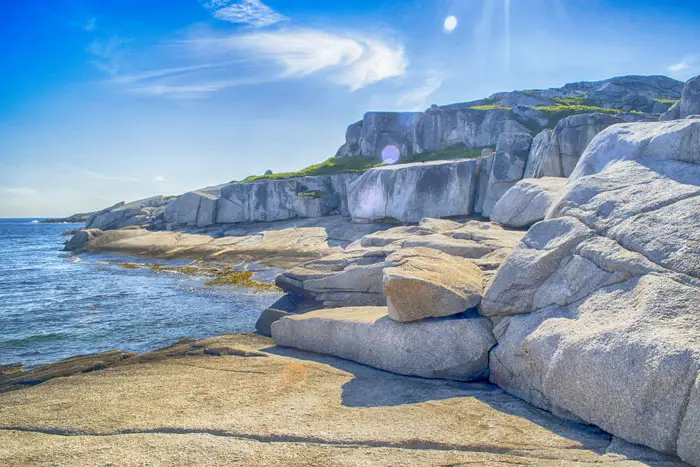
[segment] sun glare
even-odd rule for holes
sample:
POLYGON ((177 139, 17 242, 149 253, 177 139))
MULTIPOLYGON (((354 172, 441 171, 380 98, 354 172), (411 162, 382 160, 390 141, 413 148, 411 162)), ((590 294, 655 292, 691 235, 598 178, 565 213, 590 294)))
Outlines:
POLYGON ((454 16, 449 16, 445 18, 444 25, 444 31, 447 33, 451 33, 457 26, 457 22, 458 24, 457 18, 454 16))

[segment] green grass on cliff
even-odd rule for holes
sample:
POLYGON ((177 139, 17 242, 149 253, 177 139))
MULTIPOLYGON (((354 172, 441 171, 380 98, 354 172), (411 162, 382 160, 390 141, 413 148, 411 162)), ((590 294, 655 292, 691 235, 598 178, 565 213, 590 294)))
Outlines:
POLYGON ((670 99, 654 98, 653 100, 656 102, 660 103, 665 104, 673 105, 678 102, 678 99, 670 99))
POLYGON ((469 109, 476 110, 488 111, 493 110, 510 110, 513 108, 495 104, 488 104, 487 105, 483 105, 473 106, 469 109))
POLYGON ((376 160, 373 160, 362 157, 335 158, 333 157, 323 162, 305 168, 295 172, 284 172, 265 175, 257 175, 249 176, 240 182, 252 182, 260 180, 274 180, 308 176, 329 175, 344 173, 360 173, 379 165, 376 160))
MULTIPOLYGON (((407 163, 424 162, 472 158, 480 157, 484 148, 467 148, 455 146, 453 147, 437 151, 430 151, 419 154, 411 154, 403 156, 399 159, 399 164, 407 163)), ((495 147, 489 147, 489 149, 495 149, 495 147)))
MULTIPOLYGON (((362 173, 372 168, 383 166, 383 162, 358 156, 359 157, 331 158, 321 163, 313 165, 295 172, 284 172, 265 175, 258 175, 250 176, 240 181, 233 181, 230 183, 246 183, 263 180, 277 180, 307 176, 330 175, 344 173, 362 173)), ((459 159, 466 158, 475 158, 480 156, 483 148, 453 147, 437 151, 429 151, 418 154, 410 154, 401 157, 397 164, 459 159)), ((313 197, 317 196, 316 192, 307 192, 299 195, 313 197)))

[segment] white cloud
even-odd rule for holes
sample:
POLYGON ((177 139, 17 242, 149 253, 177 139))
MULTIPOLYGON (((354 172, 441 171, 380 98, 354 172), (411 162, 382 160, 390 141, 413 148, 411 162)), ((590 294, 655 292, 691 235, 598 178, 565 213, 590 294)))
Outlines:
POLYGON ((363 33, 332 33, 315 29, 283 29, 274 31, 252 32, 222 36, 209 34, 182 41, 166 43, 152 49, 129 54, 130 63, 122 52, 120 42, 95 44, 93 52, 96 56, 111 55, 117 56, 119 60, 106 61, 104 68, 112 77, 111 81, 139 94, 151 96, 189 99, 206 97, 218 91, 233 87, 314 75, 331 82, 356 90, 378 82, 405 74, 408 63, 403 46, 363 33), (161 68, 152 68, 153 63, 166 64, 161 68))
POLYGON ((20 187, 0 187, 0 192, 1 192, 16 196, 34 196, 39 194, 39 191, 30 188, 20 187))
POLYGON ((204 6, 211 11, 212 15, 218 19, 235 23, 246 24, 255 27, 263 27, 272 25, 289 19, 289 18, 277 12, 259 0, 245 0, 232 2, 231 0, 212 0, 205 3, 204 6))
POLYGON ((672 72, 683 72, 696 67, 698 64, 698 56, 694 55, 690 55, 682 58, 682 60, 676 63, 670 65, 666 68, 672 72))
POLYGON ((419 110, 424 110, 428 104, 428 98, 439 89, 442 85, 444 78, 443 74, 434 70, 432 70, 427 73, 425 80, 421 86, 415 88, 401 96, 398 103, 402 105, 410 107, 410 110, 418 111, 419 110))
POLYGON ((153 179, 156 182, 163 183, 167 181, 167 180, 164 176, 158 175, 156 176, 154 176, 153 179))
POLYGON ((282 77, 303 77, 323 71, 330 71, 330 80, 355 90, 386 79, 400 76, 405 73, 408 62, 402 45, 392 46, 379 39, 359 34, 355 35, 343 35, 312 29, 301 29, 297 30, 284 30, 266 33, 255 33, 225 38, 224 43, 246 55, 250 60, 274 62, 283 68, 282 77))

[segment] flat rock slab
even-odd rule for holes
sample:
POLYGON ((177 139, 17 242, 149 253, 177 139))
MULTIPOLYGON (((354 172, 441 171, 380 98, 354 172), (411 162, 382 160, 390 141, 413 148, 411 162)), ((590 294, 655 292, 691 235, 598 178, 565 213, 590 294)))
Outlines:
POLYGON ((412 323, 398 323, 389 318, 386 307, 358 307, 316 311, 296 316, 283 318, 272 325, 272 337, 277 345, 332 355, 400 374, 434 378, 441 378, 465 381, 484 379, 488 374, 488 353, 495 343, 488 320, 481 318, 428 320, 412 323))
POLYGON ((173 357, 83 374, 0 395, 0 465, 169 465, 254 466, 286 465, 361 466, 388 465, 416 466, 439 465, 521 465, 554 466, 599 463, 619 466, 682 465, 672 458, 658 458, 652 452, 629 448, 596 429, 562 421, 519 400, 488 384, 451 382, 399 376, 340 359, 273 347, 271 339, 247 335, 227 335, 191 344, 201 347, 225 347, 268 356, 256 359, 240 355, 209 356, 174 353, 173 357))
POLYGON ((383 291, 387 299, 389 317, 396 321, 403 322, 417 321, 426 318, 448 316, 464 312, 480 303, 483 289, 483 274, 480 268, 467 259, 456 257, 428 248, 407 248, 395 252, 387 258, 387 266, 383 272, 383 291))

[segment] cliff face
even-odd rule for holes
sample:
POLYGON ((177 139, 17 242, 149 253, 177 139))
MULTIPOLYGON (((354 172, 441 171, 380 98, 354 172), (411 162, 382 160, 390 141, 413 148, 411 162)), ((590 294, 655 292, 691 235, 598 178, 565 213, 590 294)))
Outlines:
POLYGON ((336 157, 361 156, 380 160, 383 149, 389 145, 396 146, 402 155, 415 154, 458 146, 473 148, 495 146, 500 135, 506 133, 529 133, 533 136, 545 128, 552 128, 565 116, 575 113, 592 113, 599 109, 612 109, 627 121, 654 119, 669 109, 675 100, 680 99, 684 83, 663 76, 624 76, 601 81, 571 83, 559 88, 496 93, 486 99, 443 106, 434 106, 422 113, 378 112, 367 112, 362 120, 351 125, 346 132, 346 142, 337 152, 336 157))

